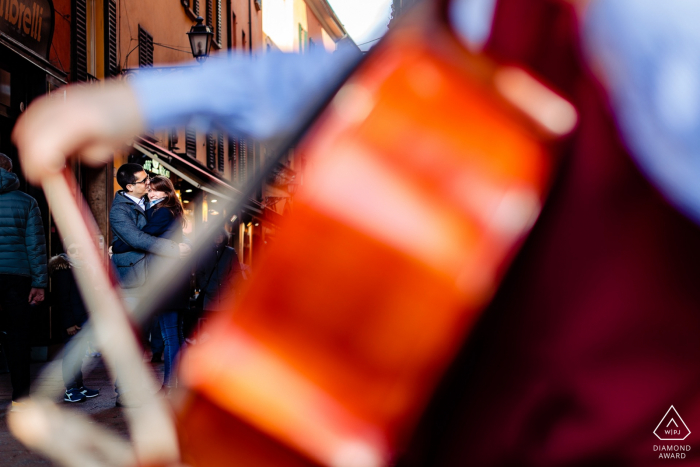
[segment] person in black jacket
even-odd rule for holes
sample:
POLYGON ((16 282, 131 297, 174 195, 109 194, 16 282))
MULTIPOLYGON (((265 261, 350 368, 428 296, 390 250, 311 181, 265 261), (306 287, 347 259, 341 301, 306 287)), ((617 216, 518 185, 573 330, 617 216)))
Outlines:
MULTIPOLYGON (((183 238, 182 230, 184 222, 182 205, 170 180, 161 176, 151 178, 148 196, 150 203, 146 211, 147 224, 140 230, 154 237, 166 238, 180 244, 183 238)), ((180 348, 184 342, 182 317, 189 304, 189 280, 173 285, 170 290, 161 292, 168 294, 168 299, 162 304, 158 313, 158 319, 164 343, 164 377, 163 392, 168 393, 176 384, 176 380, 173 375, 175 361, 180 348)), ((112 253, 119 254, 135 250, 127 243, 117 239, 112 245, 112 253)), ((166 262, 174 262, 179 260, 159 257, 156 264, 160 267, 167 266, 166 262)))
POLYGON ((195 273, 196 285, 203 297, 201 301, 203 311, 205 315, 213 312, 225 310, 232 303, 243 276, 242 270, 238 255, 234 248, 228 246, 229 232, 222 228, 212 247, 206 251, 198 261, 195 273))
POLYGON ((12 160, 4 154, 0 154, 0 309, 0 339, 7 357, 13 391, 12 396, 12 408, 19 405, 18 399, 29 395, 30 379, 29 305, 37 304, 44 300, 44 291, 48 283, 45 241, 43 225, 39 208, 35 199, 19 190, 20 183, 17 175, 12 172, 12 160))
POLYGON ((62 320, 66 344, 62 366, 63 377, 66 390, 64 397, 64 402, 83 402, 88 398, 99 396, 99 391, 85 387, 83 383, 82 366, 83 358, 87 349, 87 341, 83 336, 75 337, 83 327, 88 319, 88 314, 74 276, 72 269, 82 267, 82 258, 80 246, 68 239, 64 239, 65 248, 69 255, 60 254, 51 258, 49 262, 49 272, 52 278, 53 310, 62 320))

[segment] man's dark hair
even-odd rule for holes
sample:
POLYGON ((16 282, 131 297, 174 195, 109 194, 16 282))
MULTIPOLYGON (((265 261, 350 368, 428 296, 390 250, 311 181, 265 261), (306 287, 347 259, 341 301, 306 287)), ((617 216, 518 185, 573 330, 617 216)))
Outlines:
POLYGON ((128 191, 126 187, 129 184, 134 184, 137 180, 135 174, 145 170, 143 168, 140 164, 134 163, 128 163, 123 165, 118 169, 116 178, 118 183, 124 190, 128 191))
POLYGON ((12 160, 6 155, 2 153, 0 153, 0 168, 7 170, 5 171, 11 172, 13 167, 12 160))

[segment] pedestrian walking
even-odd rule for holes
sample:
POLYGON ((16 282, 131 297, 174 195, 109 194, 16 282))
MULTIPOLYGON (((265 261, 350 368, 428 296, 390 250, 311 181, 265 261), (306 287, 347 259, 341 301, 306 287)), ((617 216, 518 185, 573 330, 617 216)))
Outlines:
POLYGON ((48 281, 45 240, 43 225, 39 208, 35 199, 19 190, 19 179, 13 172, 12 160, 4 154, 0 154, 0 308, 0 341, 6 354, 13 389, 12 396, 12 410, 19 407, 19 399, 29 395, 30 381, 29 305, 35 305, 43 301, 48 281))
POLYGON ((64 243, 67 254, 60 254, 50 258, 48 267, 52 280, 52 310, 63 324, 65 346, 62 367, 63 378, 66 389, 63 401, 72 403, 81 402, 99 395, 99 390, 86 388, 83 381, 82 364, 88 348, 88 342, 85 336, 79 335, 88 320, 88 314, 74 276, 73 269, 85 267, 82 260, 81 246, 64 238, 64 243))

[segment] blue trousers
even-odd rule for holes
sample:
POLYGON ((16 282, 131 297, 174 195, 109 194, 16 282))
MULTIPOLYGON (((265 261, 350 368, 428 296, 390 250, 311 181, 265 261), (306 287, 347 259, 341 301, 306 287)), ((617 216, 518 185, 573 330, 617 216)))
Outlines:
POLYGON ((164 386, 169 387, 176 387, 176 380, 173 376, 173 372, 177 355, 184 342, 182 314, 176 310, 166 311, 161 313, 158 319, 164 344, 164 386))
POLYGON ((158 318, 153 320, 153 321, 150 327, 150 344, 151 350, 153 354, 160 353, 164 352, 164 343, 162 335, 160 326, 160 322, 158 318))

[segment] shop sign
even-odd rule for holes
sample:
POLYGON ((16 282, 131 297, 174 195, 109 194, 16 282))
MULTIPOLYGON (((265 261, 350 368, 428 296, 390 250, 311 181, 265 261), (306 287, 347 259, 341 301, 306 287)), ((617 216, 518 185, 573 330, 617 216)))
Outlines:
POLYGON ((48 59, 53 32, 54 18, 54 8, 51 0, 0 0, 0 32, 4 33, 38 54, 48 59))
POLYGON ((143 167, 146 171, 169 178, 170 176, 170 171, 168 170, 162 165, 158 162, 149 159, 144 162, 143 167))

